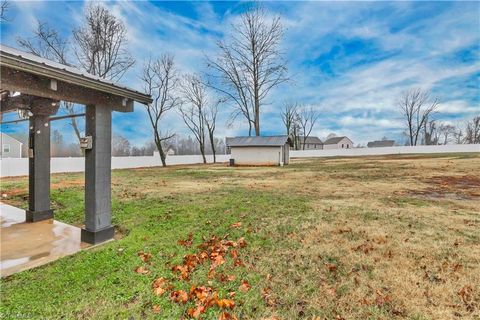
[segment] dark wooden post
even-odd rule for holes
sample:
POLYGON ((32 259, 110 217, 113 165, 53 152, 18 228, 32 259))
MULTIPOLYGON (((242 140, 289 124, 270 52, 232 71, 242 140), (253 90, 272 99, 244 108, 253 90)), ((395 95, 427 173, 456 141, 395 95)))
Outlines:
POLYGON ((102 242, 112 238, 114 234, 114 229, 111 223, 111 108, 102 106, 87 105, 86 110, 86 136, 92 137, 92 149, 85 149, 85 227, 81 233, 81 239, 82 241, 94 244, 102 242))
POLYGON ((39 99, 40 103, 35 101, 32 102, 31 112, 33 113, 29 120, 29 206, 26 212, 26 222, 34 222, 53 218, 53 211, 50 207, 50 127, 49 116, 56 113, 58 106, 52 101, 39 99))

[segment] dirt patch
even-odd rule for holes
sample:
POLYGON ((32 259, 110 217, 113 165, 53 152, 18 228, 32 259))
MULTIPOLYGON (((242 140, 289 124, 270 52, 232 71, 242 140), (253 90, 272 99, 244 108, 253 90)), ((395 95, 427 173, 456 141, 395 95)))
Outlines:
POLYGON ((413 190, 408 193, 415 195, 420 195, 431 198, 440 198, 462 200, 471 200, 480 198, 480 178, 476 176, 468 176, 466 175, 462 176, 434 176, 422 181, 430 185, 428 188, 421 190, 413 190))

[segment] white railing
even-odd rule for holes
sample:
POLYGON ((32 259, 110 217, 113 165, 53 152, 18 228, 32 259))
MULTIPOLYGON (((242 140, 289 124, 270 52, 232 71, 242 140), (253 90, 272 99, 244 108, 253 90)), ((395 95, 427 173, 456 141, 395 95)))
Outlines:
POLYGON ((389 147, 367 148, 338 149, 318 150, 306 150, 290 151, 290 158, 316 157, 348 156, 367 156, 380 155, 403 154, 414 154, 437 153, 447 153, 480 152, 480 144, 463 144, 459 145, 443 145, 421 146, 403 146, 389 147))

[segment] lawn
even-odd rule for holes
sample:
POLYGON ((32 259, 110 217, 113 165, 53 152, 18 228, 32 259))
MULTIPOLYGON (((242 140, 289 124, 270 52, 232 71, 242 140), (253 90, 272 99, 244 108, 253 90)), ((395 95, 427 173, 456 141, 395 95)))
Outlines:
MULTIPOLYGON (((287 167, 246 167, 232 168, 222 165, 206 165, 113 171, 113 219, 117 232, 117 240, 76 254, 39 268, 11 276, 1 281, 1 313, 3 318, 62 319, 176 319, 199 315, 204 319, 373 319, 480 319, 480 154, 451 154, 432 157, 411 155, 380 157, 314 159, 295 160, 287 167)), ((54 174, 52 178, 52 198, 57 220, 81 226, 83 218, 83 174, 54 174)), ((6 194, 5 203, 26 207, 27 178, 2 178, 2 194, 6 194)))

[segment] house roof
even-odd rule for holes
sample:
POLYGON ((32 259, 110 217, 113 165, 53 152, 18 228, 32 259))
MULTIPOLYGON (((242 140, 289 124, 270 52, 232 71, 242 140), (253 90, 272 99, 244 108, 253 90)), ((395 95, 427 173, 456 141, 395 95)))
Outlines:
POLYGON ((152 100, 150 96, 133 89, 120 85, 114 82, 88 73, 74 67, 65 65, 28 53, 0 44, 0 65, 13 69, 24 71, 34 74, 44 76, 48 76, 54 79, 82 86, 88 88, 104 92, 131 99, 144 104, 152 103, 152 100))
POLYGON ((395 141, 393 140, 383 140, 379 141, 372 141, 367 143, 367 147, 389 147, 394 146, 395 141))
POLYGON ((349 138, 345 136, 340 136, 342 137, 333 137, 328 139, 323 143, 326 144, 337 144, 342 140, 345 138, 351 141, 352 142, 349 138))
POLYGON ((20 144, 20 145, 24 145, 22 144, 24 143, 15 138, 9 135, 2 132, 0 132, 1 136, 5 136, 10 138, 10 139, 14 140, 20 144))
MULTIPOLYGON (((323 144, 323 142, 318 137, 314 136, 309 136, 308 138, 307 136, 305 143, 308 144, 323 144)), ((299 139, 302 144, 303 142, 304 136, 299 136, 299 139)))
POLYGON ((235 147, 258 146, 282 146, 287 143, 292 144, 291 139, 287 135, 283 136, 255 136, 233 137, 226 137, 226 143, 227 147, 235 147))

